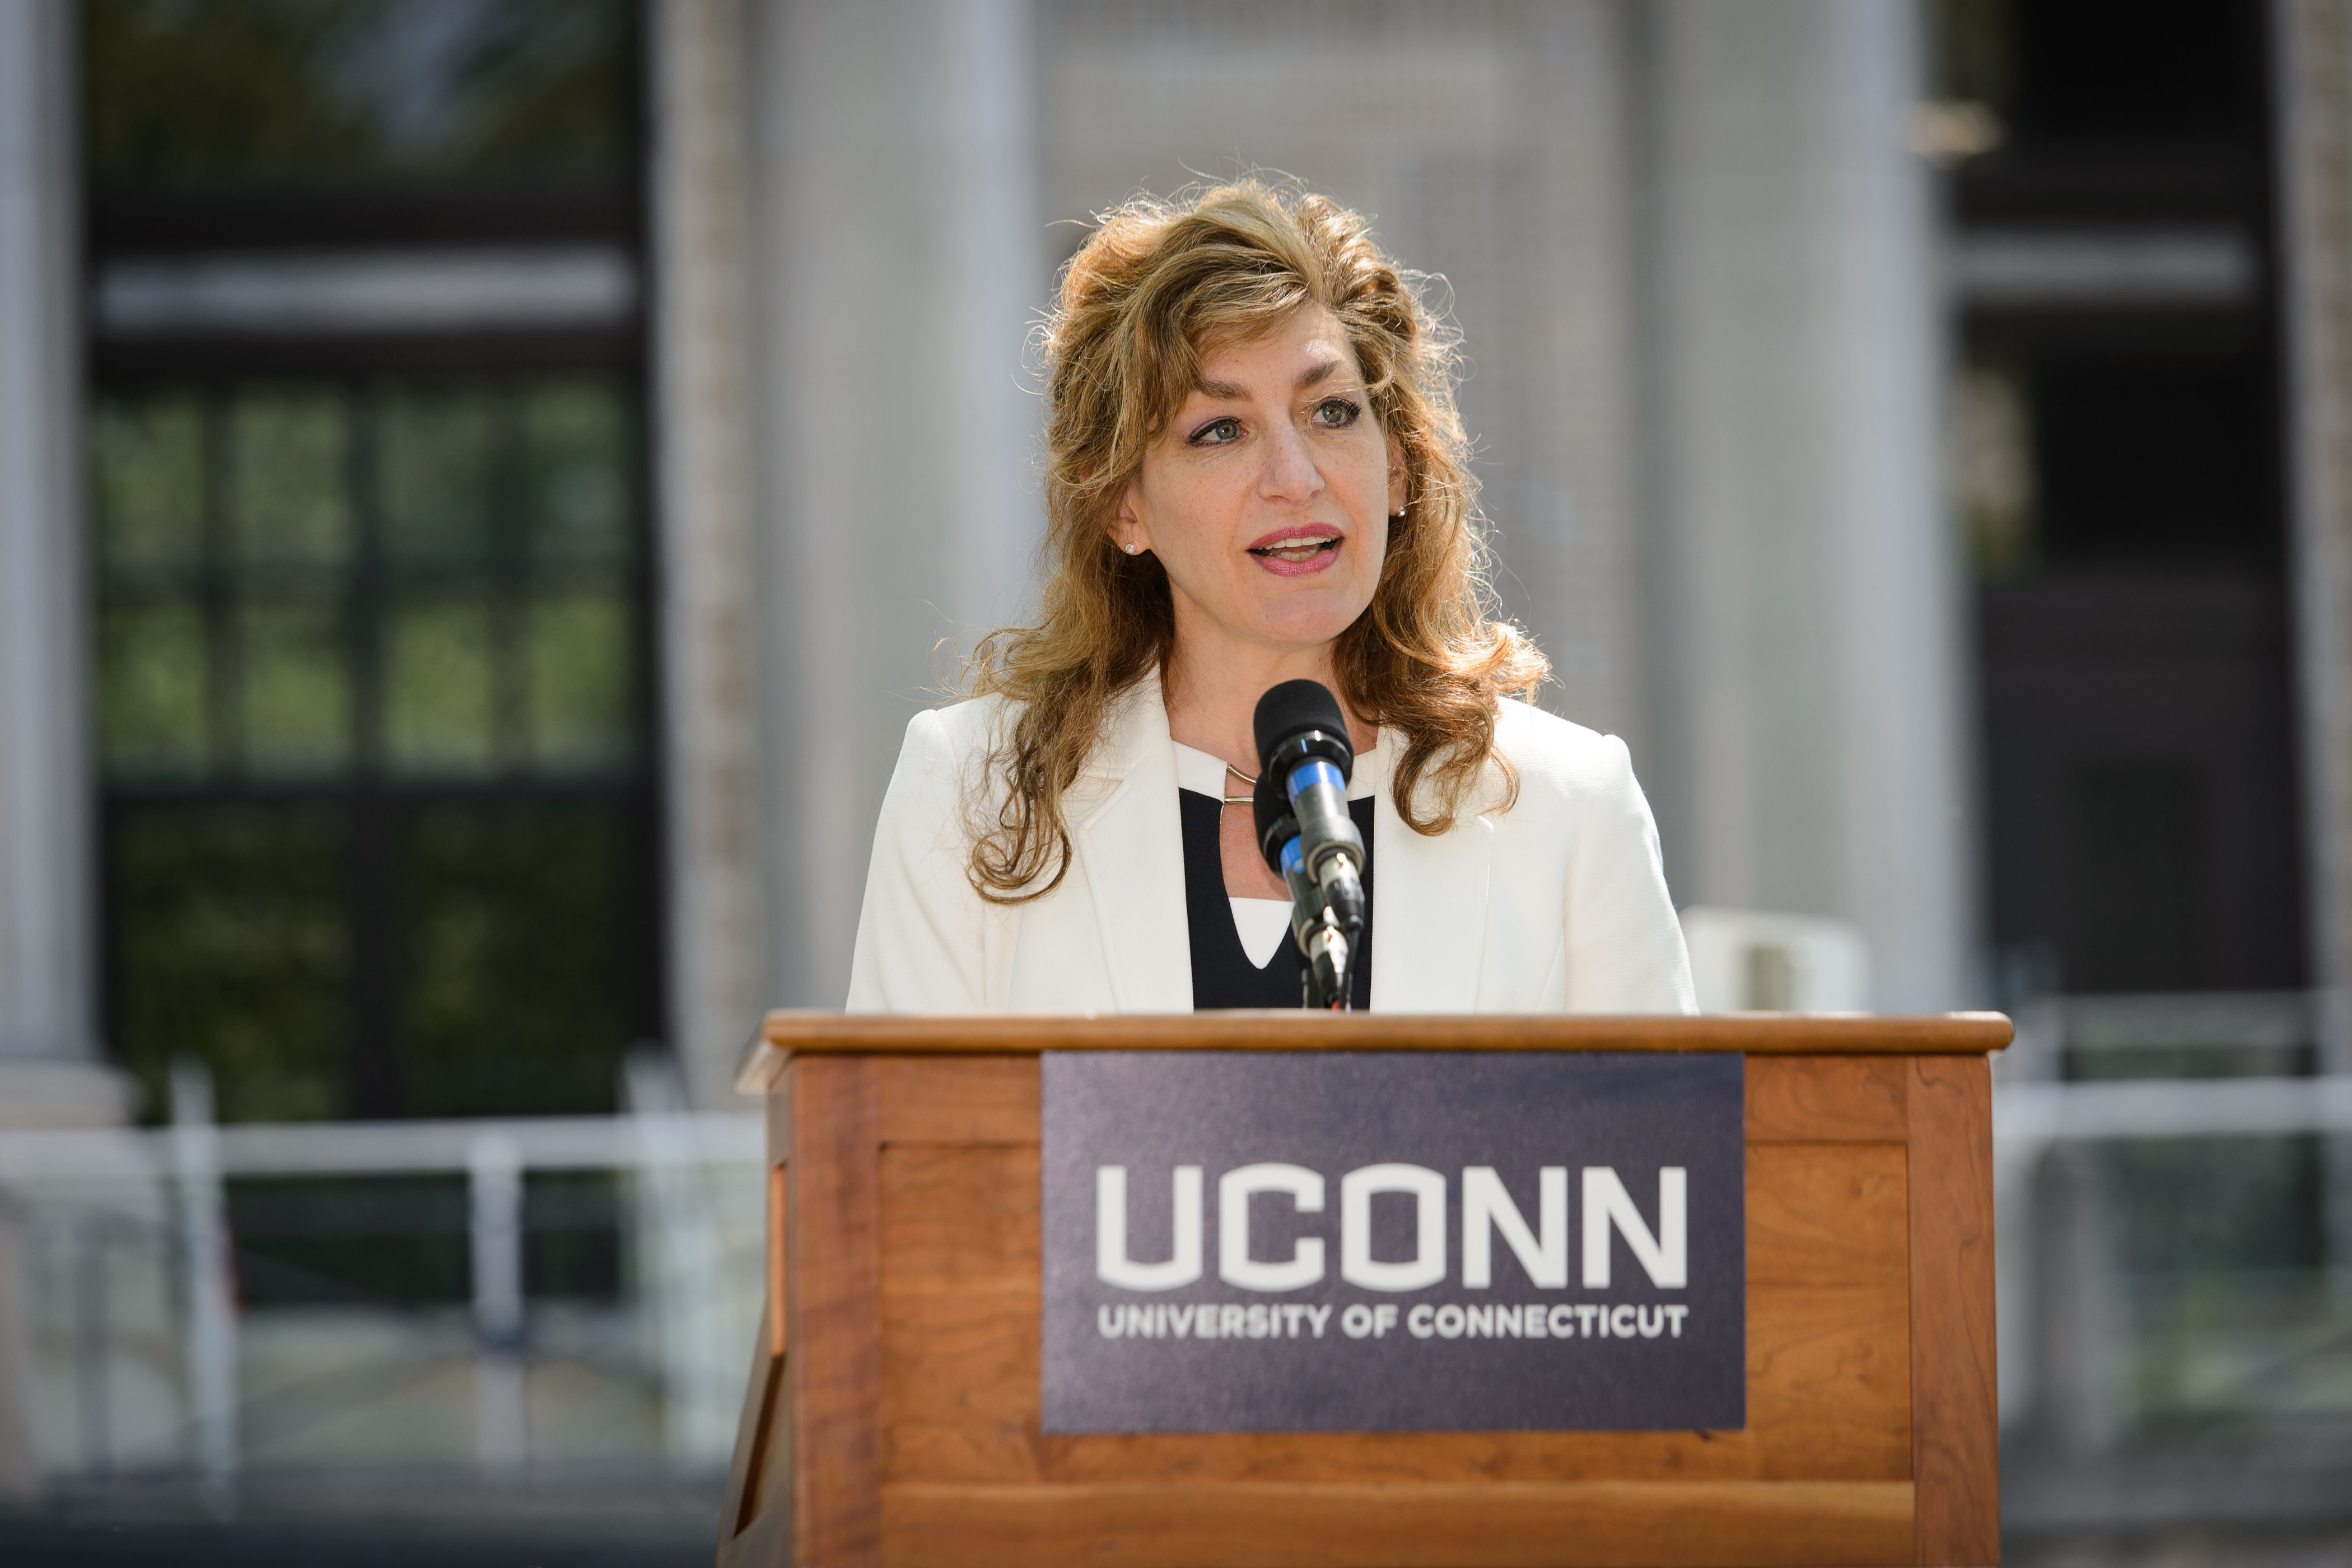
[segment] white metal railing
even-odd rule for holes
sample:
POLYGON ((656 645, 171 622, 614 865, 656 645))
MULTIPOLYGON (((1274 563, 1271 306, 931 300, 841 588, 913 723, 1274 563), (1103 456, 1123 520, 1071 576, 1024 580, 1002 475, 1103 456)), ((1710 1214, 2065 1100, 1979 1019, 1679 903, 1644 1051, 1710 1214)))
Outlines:
MULTIPOLYGON (((764 1132, 760 1114, 690 1112, 671 1077, 650 1066, 630 1072, 627 1115, 216 1126, 202 1073, 174 1075, 173 1124, 163 1128, 0 1132, 0 1199, 52 1185, 137 1185, 162 1202, 148 1206, 168 1233, 153 1239, 170 1250, 190 1459, 210 1486, 232 1488, 240 1464, 239 1341, 225 1189, 230 1180, 271 1177, 463 1175, 467 1184, 475 1375, 474 1441, 477 1461, 493 1472, 511 1470, 531 1458, 525 1406, 524 1181, 530 1173, 614 1171, 633 1177, 649 1279, 663 1282, 647 1301, 653 1355, 662 1372, 667 1425, 685 1450, 724 1453, 740 1389, 697 1370, 729 1335, 717 1279, 727 1253, 702 1175, 709 1167, 758 1165, 764 1132)), ((1997 1081, 1992 1110, 2005 1338, 2043 1309, 2034 1298, 2028 1195, 2039 1155, 2055 1146, 2136 1140, 2352 1135, 2352 1075, 2308 1077, 1997 1081)), ((2032 1357, 2003 1353, 2004 1406, 2021 1409, 2032 1395, 2032 1357)), ((2184 1025, 2154 1045, 2210 1046, 2214 1031, 2184 1025)), ((2293 1044, 2285 1026, 2249 1045, 2293 1044)), ((2149 1040, 2154 1031, 2132 1027, 2126 1047, 2149 1040)))
POLYGON ((1995 1145, 2011 1158, 2026 1156, 2055 1142, 2099 1142, 2128 1139, 2313 1135, 2352 1132, 2352 1075, 2316 1077, 2020 1082, 1997 1086, 1993 1095, 1995 1145))
MULTIPOLYGON (((510 1139, 525 1169, 548 1172, 625 1169, 643 1163, 648 1117, 625 1115, 361 1122, 234 1124, 211 1128, 212 1164, 223 1177, 457 1173, 468 1170, 469 1151, 479 1138, 495 1135, 510 1139)), ((135 1173, 166 1178, 181 1169, 182 1131, 178 1124, 165 1128, 0 1131, 0 1184, 107 1181, 135 1173)), ((763 1133, 761 1115, 752 1113, 663 1113, 661 1137, 681 1132, 698 1160, 720 1163, 760 1159, 763 1133)))
MULTIPOLYGON (((2310 993, 2262 994, 2051 998, 2020 1009, 2018 1044, 1996 1061, 1992 1110, 2002 1351, 2000 1364, 2004 1419, 2041 1407, 2066 1429, 2069 1450, 2104 1451, 2120 1430, 2118 1358, 2123 1321, 2111 1255, 2113 1214, 2044 1215, 2035 1189, 2045 1153, 2066 1147, 2157 1140, 2320 1138, 2352 1134, 2352 1075, 2106 1079, 2063 1081, 2065 1064, 2112 1063, 2121 1054, 2191 1052, 2218 1062, 2312 1048, 2319 1036, 2320 999, 2310 993), (2047 1223, 2063 1230, 2037 1243, 2035 1228, 2047 1223)), ((2331 1239, 2330 1273, 2340 1279, 2352 1261, 2340 1252, 2344 1224, 2333 1212, 2322 1215, 2331 1239)), ((2332 1212, 2345 1198, 2333 1181, 2322 1192, 2323 1206, 2332 1212)), ((2124 1192, 2104 1201, 2129 1202, 2124 1192)))
POLYGON ((765 1128, 760 1114, 689 1111, 673 1077, 657 1063, 632 1064, 626 1086, 632 1110, 623 1115, 218 1126, 213 1120, 211 1085, 201 1068, 184 1065, 173 1074, 173 1122, 167 1127, 0 1131, 0 1194, 129 1186, 166 1199, 173 1267, 191 1458, 210 1491, 229 1496, 239 1467, 239 1330, 225 1184, 241 1178, 461 1174, 467 1179, 472 1325, 476 1344, 475 1457, 488 1470, 510 1471, 530 1458, 525 1401, 524 1181, 527 1173, 613 1171, 637 1177, 658 1289, 652 1306, 672 1428, 690 1451, 725 1453, 740 1390, 700 1373, 725 1326, 720 1229, 700 1173, 707 1167, 755 1165, 761 1160, 765 1128))

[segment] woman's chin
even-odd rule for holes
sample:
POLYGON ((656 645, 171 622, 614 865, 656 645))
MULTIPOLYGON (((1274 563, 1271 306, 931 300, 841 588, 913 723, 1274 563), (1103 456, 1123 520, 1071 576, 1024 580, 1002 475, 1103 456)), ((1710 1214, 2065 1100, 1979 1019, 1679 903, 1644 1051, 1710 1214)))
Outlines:
POLYGON ((1260 620, 1267 640, 1276 644, 1302 647, 1320 647, 1334 640, 1360 617, 1370 599, 1328 590, 1292 594, 1266 607, 1260 620))

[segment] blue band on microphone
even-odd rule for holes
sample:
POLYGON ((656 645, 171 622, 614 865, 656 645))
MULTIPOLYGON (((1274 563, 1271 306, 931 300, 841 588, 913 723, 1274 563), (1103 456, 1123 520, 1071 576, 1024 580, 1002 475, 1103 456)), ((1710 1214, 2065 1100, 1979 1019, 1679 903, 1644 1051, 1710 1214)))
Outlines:
POLYGON ((1329 762, 1318 759, 1311 759, 1301 763, 1290 773, 1286 785, 1288 797, 1294 805, 1304 791, 1318 784, 1328 784, 1345 794, 1346 781, 1337 767, 1329 762))
POLYGON ((1285 844, 1281 852, 1282 870, 1286 878, 1303 869, 1302 837, 1295 836, 1285 844))

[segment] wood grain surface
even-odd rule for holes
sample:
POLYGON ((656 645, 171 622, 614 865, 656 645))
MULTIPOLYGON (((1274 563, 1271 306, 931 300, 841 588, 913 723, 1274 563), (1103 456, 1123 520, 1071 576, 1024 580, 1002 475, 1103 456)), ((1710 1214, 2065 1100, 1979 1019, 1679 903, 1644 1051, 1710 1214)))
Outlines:
POLYGON ((917 1057, 877 1058, 873 1063, 881 1099, 881 1137, 885 1142, 983 1143, 990 1142, 1037 1142, 1041 1137, 1040 1059, 1029 1055, 943 1058, 917 1057))
POLYGON ((762 1332, 770 1445, 739 1456, 726 1561, 817 1564, 1361 1564, 1993 1563, 1998 1550, 1991 1347, 1989 1084, 1982 1057, 1882 1058, 1837 1047, 1750 1056, 1748 1064, 1748 1426, 1737 1432, 1305 1434, 1047 1436, 1039 1430, 1039 1064, 1034 1045, 951 1055, 803 1053, 790 1060, 782 1248, 789 1358, 762 1332))
POLYGON ((878 1489, 883 1346, 877 1329, 879 1210, 877 1160, 881 1123, 877 1064, 865 1058, 816 1058, 797 1065, 793 1076, 792 1157, 788 1172, 789 1359, 784 1404, 795 1459, 791 1503, 794 1563, 836 1568, 867 1568, 883 1561, 878 1489))
POLYGON ((1911 1545, 1911 1486, 1906 1482, 1590 1481, 1565 1483, 1234 1485, 1207 1488, 1150 1484, 1005 1487, 895 1484, 885 1489, 885 1526, 891 1563, 915 1568, 1082 1563, 1113 1568, 1193 1568, 1200 1563, 1249 1563, 1255 1568, 1537 1568, 1540 1565, 1875 1564, 1900 1561, 1911 1545))
POLYGON ((1746 1062, 1746 1136, 1750 1143, 1787 1142, 1858 1142, 1902 1144, 1908 1139, 1906 1105, 1907 1059, 1847 1056, 1757 1056, 1746 1062))
POLYGON ((906 1055, 1024 1054, 1049 1049, 1202 1049, 1743 1051, 1755 1055, 1980 1055, 2005 1047, 2013 1031, 2000 1013, 1963 1013, 1926 1016, 1761 1015, 1685 1016, 1676 1016, 1329 1015, 1296 1010, 1108 1016, 997 1014, 964 1016, 864 1015, 780 1010, 767 1015, 738 1080, 744 1092, 764 1092, 793 1054, 906 1055))
POLYGON ((1917 1340, 1912 1363, 1914 1474, 1919 1488, 1915 1562, 1924 1564, 1993 1564, 2000 1561, 1994 1249, 1989 1063, 1983 1060, 1920 1058, 1911 1063, 1907 1095, 1911 1132, 1911 1316, 1917 1340))

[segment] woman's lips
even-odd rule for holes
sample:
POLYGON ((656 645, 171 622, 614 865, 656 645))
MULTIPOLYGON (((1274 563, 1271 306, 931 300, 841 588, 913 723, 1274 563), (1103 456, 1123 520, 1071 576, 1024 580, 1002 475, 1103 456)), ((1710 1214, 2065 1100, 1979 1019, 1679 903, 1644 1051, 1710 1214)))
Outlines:
POLYGON ((1263 568, 1277 575, 1291 576, 1309 574, 1328 569, 1343 542, 1339 535, 1314 533, 1270 539, 1248 549, 1263 568))

